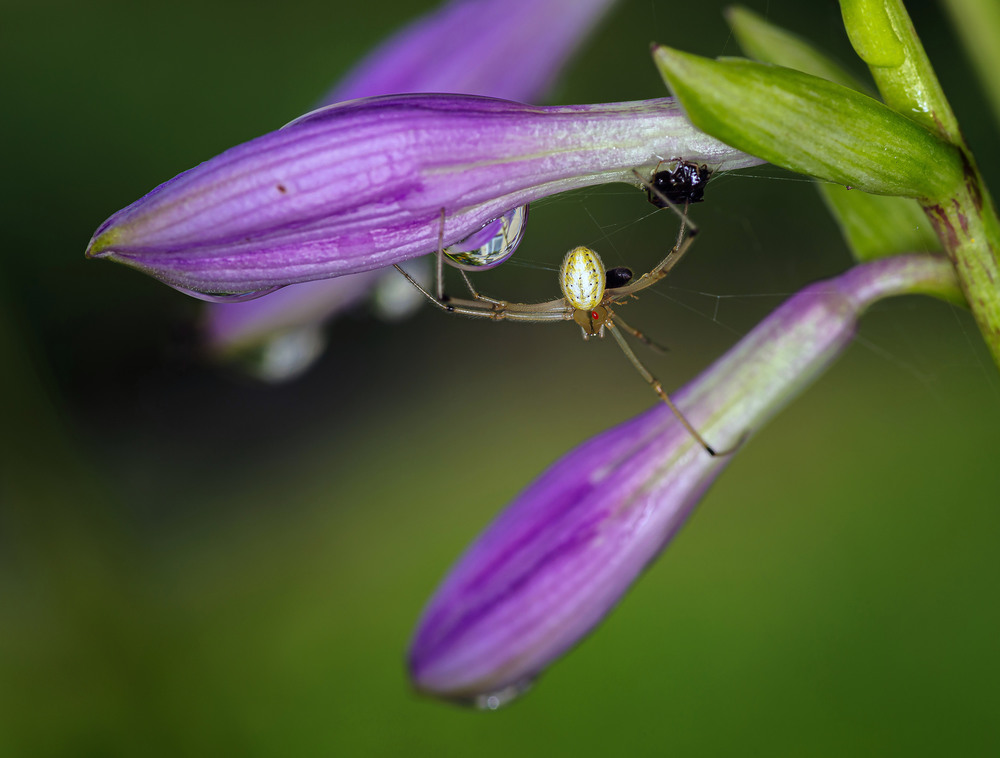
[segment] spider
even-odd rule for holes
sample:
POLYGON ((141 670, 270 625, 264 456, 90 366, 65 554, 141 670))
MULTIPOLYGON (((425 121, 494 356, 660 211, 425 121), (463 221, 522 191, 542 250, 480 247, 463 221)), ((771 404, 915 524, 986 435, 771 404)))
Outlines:
POLYGON ((474 287, 464 270, 459 270, 473 299, 459 299, 441 295, 435 296, 397 265, 399 272, 434 305, 445 312, 480 318, 529 322, 575 321, 581 328, 585 340, 595 337, 602 338, 606 332, 612 336, 631 363, 683 426, 708 454, 715 456, 728 455, 740 445, 719 452, 713 448, 694 427, 670 398, 660 382, 637 357, 622 334, 622 329, 649 346, 658 347, 642 333, 627 325, 614 310, 628 298, 662 280, 680 260, 695 239, 697 227, 682 214, 682 221, 676 244, 662 261, 649 272, 634 280, 630 269, 622 267, 606 271, 598 253, 582 245, 571 250, 566 254, 560 269, 561 298, 541 303, 515 303, 496 299, 480 294, 474 287), (685 238, 685 228, 691 229, 685 238))

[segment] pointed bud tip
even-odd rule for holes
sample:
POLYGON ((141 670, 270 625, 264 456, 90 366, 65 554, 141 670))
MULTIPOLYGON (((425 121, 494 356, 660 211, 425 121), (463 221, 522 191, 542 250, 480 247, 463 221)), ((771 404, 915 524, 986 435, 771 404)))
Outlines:
POLYGON ((668 87, 674 95, 679 97, 677 90, 677 84, 683 82, 682 77, 697 74, 698 70, 696 65, 701 61, 700 57, 665 45, 655 45, 651 50, 655 64, 668 87))
POLYGON ((668 60, 675 57, 686 55, 681 51, 666 45, 655 43, 651 47, 651 51, 655 56, 668 60))
POLYGON ((107 229, 103 232, 99 229, 92 238, 85 251, 85 257, 88 259, 96 259, 110 257, 112 254, 109 249, 113 246, 119 237, 118 230, 114 229, 107 229))

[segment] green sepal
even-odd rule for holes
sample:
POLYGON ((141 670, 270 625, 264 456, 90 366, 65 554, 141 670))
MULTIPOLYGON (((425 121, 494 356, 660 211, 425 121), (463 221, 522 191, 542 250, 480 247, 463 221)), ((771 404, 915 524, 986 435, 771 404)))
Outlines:
MULTIPOLYGON (((907 252, 939 252, 941 244, 919 203, 915 199, 872 194, 849 189, 841 185, 828 183, 816 183, 816 187, 837 223, 856 261, 862 262, 907 252)), ((726 16, 743 51, 757 61, 788 67, 832 81, 868 95, 874 94, 865 85, 802 38, 770 22, 747 8, 735 6, 726 11, 726 16)))
POLYGON ((824 79, 787 68, 738 59, 713 60, 663 47, 654 47, 654 57, 662 75, 696 127, 734 147, 785 168, 872 193, 922 198, 947 198, 962 185, 963 173, 959 151, 922 127, 863 94, 824 79))
POLYGON ((842 15, 847 33, 856 52, 869 66, 893 68, 901 66, 906 58, 906 52, 903 42, 897 34, 888 13, 884 0, 843 0, 841 4, 842 15))
POLYGON ((1000 220, 971 153, 966 145, 960 128, 902 0, 840 0, 842 15, 851 41, 859 55, 867 62, 880 93, 888 106, 931 131, 961 151, 966 179, 953 193, 923 202, 924 208, 936 229, 954 265, 972 311, 996 363, 1000 366, 1000 245, 1000 220), (896 40, 903 55, 882 56, 872 52, 891 43, 891 38, 896 40))
POLYGON ((817 183, 817 187, 828 208, 840 227, 846 241, 857 261, 863 262, 908 252, 938 252, 942 249, 940 241, 922 208, 916 200, 909 198, 874 195, 827 183, 817 183))
POLYGON ((856 52, 868 65, 882 98, 887 105, 953 144, 960 145, 962 140, 957 121, 901 0, 840 0, 841 11, 846 31, 856 52))
POLYGON ((842 85, 871 96, 875 92, 841 66, 816 49, 810 42, 781 27, 775 25, 756 13, 742 6, 732 6, 725 11, 725 15, 742 50, 750 58, 757 61, 782 66, 804 72, 842 85))

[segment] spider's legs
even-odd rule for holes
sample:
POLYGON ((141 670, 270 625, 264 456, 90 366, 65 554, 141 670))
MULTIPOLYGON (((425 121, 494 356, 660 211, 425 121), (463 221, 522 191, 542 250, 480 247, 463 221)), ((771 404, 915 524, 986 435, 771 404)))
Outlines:
MULTIPOLYGON (((444 260, 445 256, 443 243, 445 223, 445 208, 441 207, 440 220, 435 265, 436 269, 435 278, 436 297, 431 299, 437 301, 437 304, 444 304, 454 299, 444 293, 444 260)), ((474 288, 468 275, 463 269, 458 269, 468 290, 472 296, 473 300, 496 306, 503 306, 503 301, 482 295, 474 288)))
POLYGON ((417 281, 398 264, 392 264, 409 282, 415 288, 429 300, 433 305, 442 310, 451 313, 457 313, 469 316, 496 319, 501 319, 505 317, 505 304, 499 301, 485 301, 481 304, 475 301, 457 300, 451 298, 437 297, 417 281))
POLYGON ((468 289, 474 300, 485 303, 491 304, 495 306, 502 306, 505 302, 500 300, 483 295, 477 291, 473 285, 471 280, 466 271, 459 269, 459 271, 468 289))
POLYGON ((562 299, 539 303, 515 303, 493 299, 476 294, 477 300, 451 298, 439 299, 398 265, 392 265, 422 294, 436 307, 446 312, 494 320, 507 320, 542 323, 547 322, 572 320, 574 309, 562 299))
POLYGON ((666 257, 649 272, 626 285, 609 291, 615 300, 636 293, 649 287, 665 278, 672 269, 681 259, 690 247, 695 238, 691 236, 684 237, 684 228, 682 224, 677 243, 669 252, 666 257))
MULTIPOLYGON (((680 216, 682 221, 675 244, 662 261, 650 271, 637 279, 622 287, 613 289, 611 293, 615 299, 636 293, 656 283, 664 278, 681 259, 693 243, 698 228, 687 216, 687 204, 682 213, 671 201, 664 199, 680 216)), ((637 179, 652 191, 656 191, 637 171, 632 170, 637 179)))
MULTIPOLYGON (((666 256, 647 276, 655 277, 655 281, 664 278, 680 260, 694 242, 698 229, 687 218, 687 206, 685 206, 684 220, 680 227, 675 245, 666 256), (690 224, 690 232, 685 236, 685 224, 690 224)), ((655 283, 651 280, 649 284, 655 283)))
POLYGON ((440 220, 436 258, 436 271, 435 273, 437 300, 442 302, 445 298, 444 293, 444 260, 443 241, 445 222, 445 208, 442 207, 440 213, 440 220))
POLYGON ((660 353, 664 354, 668 352, 668 348, 656 342, 647 336, 642 332, 630 326, 615 312, 613 315, 614 322, 622 329, 630 334, 648 347, 660 353))
MULTIPOLYGON (((672 201, 667 197, 636 169, 633 169, 632 172, 638 182, 650 193, 656 196, 664 205, 663 207, 668 207, 678 216, 681 221, 681 231, 682 235, 685 228, 690 229, 690 236, 695 236, 698 232, 698 226, 687 216, 687 210, 689 203, 685 202, 682 208, 679 204, 672 201)), ((653 173, 655 174, 658 169, 660 164, 659 163, 653 173)))
POLYGON ((634 353, 614 322, 618 319, 615 316, 615 320, 609 320, 605 325, 629 360, 640 374, 647 382, 691 436, 712 456, 722 456, 731 454, 741 445, 742 439, 733 446, 724 450, 718 451, 713 448, 686 418, 681 410, 677 407, 663 388, 660 382, 641 362, 634 353))

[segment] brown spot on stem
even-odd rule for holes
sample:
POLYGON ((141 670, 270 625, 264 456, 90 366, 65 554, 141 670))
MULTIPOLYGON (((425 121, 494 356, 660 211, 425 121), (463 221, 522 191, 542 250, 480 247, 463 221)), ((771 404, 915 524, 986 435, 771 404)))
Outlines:
POLYGON ((967 214, 963 213, 961 205, 957 198, 953 198, 952 203, 954 211, 954 215, 956 216, 964 236, 970 236, 968 220, 967 214))
POLYGON ((924 205, 924 209, 928 216, 938 236, 944 242, 946 250, 953 251, 958 245, 958 239, 955 230, 943 208, 939 205, 924 205))
POLYGON ((283 194, 287 194, 287 188, 282 184, 277 184, 276 187, 279 192, 283 194))
POLYGON ((982 211, 981 178, 977 170, 972 163, 968 154, 963 148, 959 151, 963 164, 963 173, 966 187, 972 201, 973 205, 977 212, 982 211))

